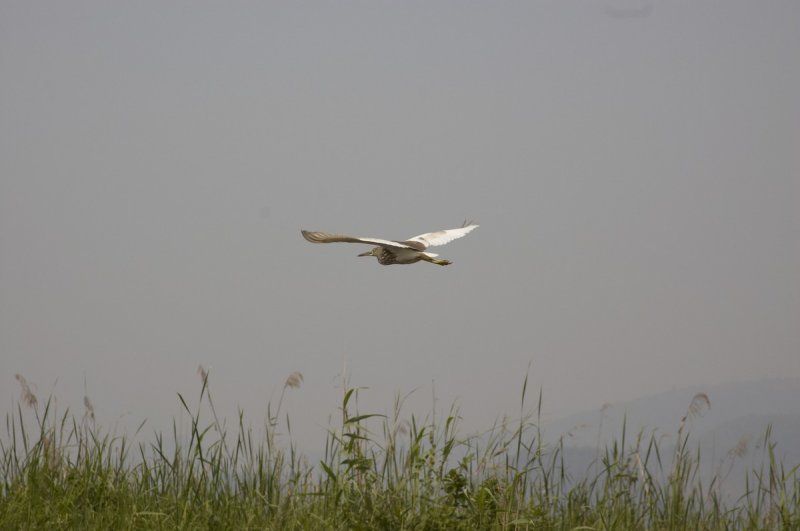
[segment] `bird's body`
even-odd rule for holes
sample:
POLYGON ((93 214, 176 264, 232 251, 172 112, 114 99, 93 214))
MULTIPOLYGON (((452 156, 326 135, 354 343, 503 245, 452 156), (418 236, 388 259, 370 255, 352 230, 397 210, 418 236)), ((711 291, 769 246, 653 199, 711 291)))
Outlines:
POLYGON ((436 256, 432 253, 424 253, 411 249, 392 249, 385 247, 376 247, 365 256, 375 256, 381 265, 404 264, 410 264, 415 263, 426 258, 432 259, 436 256))
POLYGON ((465 223, 462 227, 423 234, 404 241, 396 241, 373 238, 354 237, 320 232, 301 231, 305 239, 313 243, 330 243, 339 242, 372 244, 378 246, 367 252, 359 254, 359 256, 375 256, 381 265, 404 264, 412 264, 422 260, 439 265, 451 265, 450 261, 438 259, 434 253, 425 252, 428 247, 443 245, 453 240, 464 236, 479 226, 465 223))

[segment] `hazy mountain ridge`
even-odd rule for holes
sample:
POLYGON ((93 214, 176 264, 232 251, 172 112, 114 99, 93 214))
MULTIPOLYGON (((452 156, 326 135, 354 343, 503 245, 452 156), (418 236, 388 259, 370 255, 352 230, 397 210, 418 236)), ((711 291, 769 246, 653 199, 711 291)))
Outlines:
MULTIPOLYGON (((744 494, 746 473, 769 467, 769 452, 765 445, 765 437, 769 430, 769 441, 773 446, 774 457, 786 472, 800 465, 800 379, 767 379, 732 383, 713 386, 694 386, 643 397, 629 402, 605 406, 601 409, 584 412, 542 423, 543 436, 546 443, 551 446, 563 437, 563 460, 573 480, 602 474, 605 449, 612 441, 621 442, 624 423, 626 451, 634 446, 639 433, 643 433, 642 450, 646 448, 652 433, 657 439, 663 462, 662 474, 670 472, 678 430, 692 400, 697 393, 706 393, 712 406, 702 414, 688 416, 683 433, 689 433, 689 449, 700 451, 700 474, 708 486, 714 477, 721 492, 732 499, 744 494)), ((653 462, 651 472, 658 473, 653 462)))
POLYGON ((593 447, 621 438, 623 423, 630 438, 640 431, 655 433, 663 440, 672 443, 693 398, 698 393, 706 393, 711 407, 699 415, 690 415, 685 422, 694 439, 699 441, 714 440, 716 445, 734 447, 742 437, 749 437, 753 443, 764 436, 767 426, 772 425, 773 441, 792 458, 800 451, 800 431, 800 379, 787 379, 768 379, 729 383, 710 386, 693 386, 642 397, 625 403, 606 405, 593 411, 588 411, 541 423, 545 439, 552 442, 563 436, 565 445, 593 447))

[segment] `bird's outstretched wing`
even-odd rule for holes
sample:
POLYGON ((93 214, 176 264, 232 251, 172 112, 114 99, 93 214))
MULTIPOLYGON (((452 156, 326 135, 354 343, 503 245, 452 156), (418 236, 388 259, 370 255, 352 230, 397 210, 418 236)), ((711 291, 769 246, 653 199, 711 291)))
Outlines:
POLYGON ((425 248, 435 246, 439 246, 444 245, 454 240, 463 237, 479 226, 476 224, 469 224, 465 223, 462 227, 451 229, 447 229, 419 235, 402 242, 405 244, 421 243, 425 248))
POLYGON ((396 249, 412 249, 420 251, 425 249, 424 243, 418 241, 400 242, 368 237, 355 237, 343 235, 301 230, 303 237, 310 242, 315 243, 334 243, 338 242, 371 244, 378 246, 396 249))

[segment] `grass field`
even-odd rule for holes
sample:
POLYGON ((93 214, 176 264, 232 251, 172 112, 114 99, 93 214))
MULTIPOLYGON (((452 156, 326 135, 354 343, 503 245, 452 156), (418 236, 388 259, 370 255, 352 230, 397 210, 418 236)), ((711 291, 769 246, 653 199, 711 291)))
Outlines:
MULTIPOLYGON (((520 418, 511 424, 504 422, 474 436, 461 436, 455 410, 440 420, 406 415, 400 397, 390 416, 358 410, 358 389, 345 386, 336 418, 340 419, 327 435, 324 458, 312 463, 298 453, 290 437, 290 418, 281 415, 282 397, 257 429, 250 427, 242 411, 231 430, 216 415, 207 373, 203 372, 200 395, 190 402, 178 394, 179 403, 191 419, 185 429, 174 420, 172 432, 141 441, 141 433, 117 437, 95 426, 90 400, 83 415, 54 413, 51 402, 39 403, 21 376, 22 398, 7 415, 0 458, 0 529, 576 529, 800 529, 800 475, 776 462, 768 431, 764 437, 764 465, 750 472, 743 497, 728 503, 720 493, 719 477, 704 483, 699 477, 700 457, 683 422, 676 428, 678 444, 664 456, 654 435, 626 434, 622 425, 619 439, 603 451, 586 479, 569 477, 560 444, 542 445, 537 423, 542 401, 527 401, 527 377, 521 388, 520 418)), ((704 407, 704 395, 698 395, 688 406, 684 421, 704 407)), ((302 376, 296 373, 289 376, 283 391, 302 384, 302 376)))

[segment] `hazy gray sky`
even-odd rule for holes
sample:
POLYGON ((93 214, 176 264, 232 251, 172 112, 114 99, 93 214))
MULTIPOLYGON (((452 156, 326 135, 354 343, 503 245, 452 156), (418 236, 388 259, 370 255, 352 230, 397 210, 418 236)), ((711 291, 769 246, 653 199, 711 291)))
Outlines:
POLYGON ((365 386, 362 409, 388 408, 395 393, 421 387, 409 404, 418 414, 430 411, 431 381, 441 406, 457 400, 469 427, 487 427, 494 418, 517 411, 524 369, 531 363, 531 387, 543 386, 547 414, 557 415, 679 386, 800 373, 800 2, 609 2, 39 2, 3 0, 0 9, 0 372, 6 411, 19 392, 13 374, 22 372, 46 396, 52 389, 62 405, 80 409, 85 377, 100 420, 171 418, 179 410, 176 392, 197 396, 197 363, 211 367, 215 398, 226 412, 238 404, 257 420, 291 371, 302 371, 306 384, 285 398, 297 434, 318 439, 337 403, 344 360, 353 385, 365 386), (467 217, 482 227, 439 252, 455 265, 380 266, 354 245, 311 245, 300 237, 301 228, 399 239, 459 224, 467 217))

